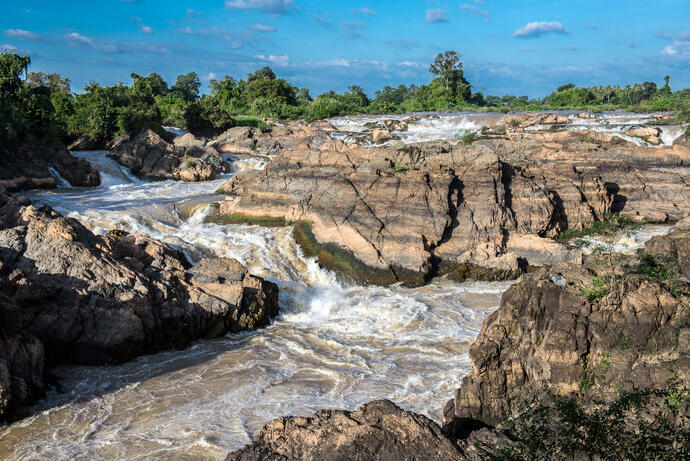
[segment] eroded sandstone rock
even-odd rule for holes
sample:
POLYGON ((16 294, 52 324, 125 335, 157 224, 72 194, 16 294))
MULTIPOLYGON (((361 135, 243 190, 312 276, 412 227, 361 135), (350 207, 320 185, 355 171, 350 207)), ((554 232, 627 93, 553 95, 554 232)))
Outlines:
POLYGON ((119 163, 130 169, 134 174, 155 179, 173 179, 191 182, 210 180, 214 179, 218 173, 229 171, 229 166, 215 148, 209 145, 202 139, 196 138, 190 134, 175 138, 172 144, 153 131, 148 130, 133 137, 129 135, 122 135, 111 142, 109 155, 119 163))

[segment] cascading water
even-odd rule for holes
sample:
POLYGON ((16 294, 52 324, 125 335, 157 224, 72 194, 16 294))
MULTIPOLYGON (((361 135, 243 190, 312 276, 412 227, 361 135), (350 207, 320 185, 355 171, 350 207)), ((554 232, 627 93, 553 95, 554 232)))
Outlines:
MULTIPOLYGON (((61 392, 52 389, 25 419, 0 429, 0 459, 110 460, 115 459, 223 459, 227 452, 244 446, 269 420, 282 415, 308 415, 320 408, 356 409, 362 403, 383 397, 440 421, 442 408, 469 369, 468 347, 477 335, 483 319, 496 308, 509 282, 455 283, 442 279, 422 288, 347 286, 299 252, 290 229, 203 223, 211 203, 222 198, 213 194, 232 174, 207 182, 141 181, 100 151, 76 153, 99 170, 103 184, 95 188, 66 188, 26 193, 36 203, 49 205, 64 214, 75 218, 101 235, 112 229, 147 233, 180 249, 194 262, 203 257, 226 256, 238 259, 254 273, 279 284, 281 313, 271 325, 258 331, 202 341, 185 350, 148 355, 118 366, 102 367, 63 366, 53 371, 60 379, 61 392)), ((476 114, 464 119, 447 114, 411 125, 407 139, 426 140, 454 136, 472 124, 480 126, 501 115, 476 114)), ((235 160, 233 171, 263 167, 265 161, 248 158, 235 160)), ((363 126, 363 117, 353 117, 342 125, 363 126)))
MULTIPOLYGON (((35 203, 47 204, 102 234, 115 227, 130 232, 145 232, 183 250, 193 263, 204 256, 230 256, 244 263, 252 273, 274 280, 280 287, 281 314, 267 329, 200 342, 186 350, 155 354, 115 367, 61 367, 56 370, 63 392, 50 391, 26 419, 0 429, 0 459, 221 459, 231 450, 242 447, 269 419, 288 414, 307 415, 320 408, 353 408, 377 398, 390 398, 404 407, 440 420, 441 409, 470 367, 467 351, 483 320, 498 304, 500 296, 510 283, 456 283, 443 280, 422 288, 346 286, 301 253, 292 236, 291 229, 203 223, 211 202, 222 198, 213 194, 231 175, 210 182, 188 183, 173 181, 150 182, 138 180, 102 152, 78 152, 101 172, 102 186, 28 192, 35 203), (191 216, 184 218, 178 211, 186 201, 193 201, 191 216)), ((265 162, 245 158, 235 162, 234 169, 261 168, 265 162)))

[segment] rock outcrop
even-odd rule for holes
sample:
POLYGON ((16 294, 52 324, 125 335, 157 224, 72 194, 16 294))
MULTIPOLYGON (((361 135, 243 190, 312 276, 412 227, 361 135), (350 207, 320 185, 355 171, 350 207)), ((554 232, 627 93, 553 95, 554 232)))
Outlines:
POLYGON ((42 380, 34 372, 42 369, 45 348, 45 365, 49 367, 62 363, 95 364, 118 363, 146 353, 185 346, 195 339, 254 329, 267 324, 278 311, 278 289, 276 285, 252 275, 237 261, 230 259, 202 260, 192 268, 182 253, 143 234, 125 234, 114 232, 104 237, 96 236, 74 219, 61 216, 47 207, 38 209, 20 199, 11 199, 0 195, 0 314, 3 318, 0 340, 4 345, 0 352, 6 356, 0 371, 0 419, 4 412, 32 399, 40 391, 42 380))
POLYGON ((235 127, 227 130, 216 138, 209 144, 223 153, 232 154, 244 154, 263 157, 273 157, 285 150, 298 147, 319 149, 322 145, 331 143, 332 139, 328 134, 336 129, 326 121, 308 123, 293 123, 289 125, 274 125, 265 130, 249 127, 235 127))
MULTIPOLYGON (((280 217, 290 221, 310 221, 316 241, 338 246, 369 267, 389 275, 380 279, 419 284, 433 276, 447 273, 488 278, 514 277, 525 263, 535 265, 577 260, 578 255, 551 247, 545 252, 543 237, 550 238, 569 228, 579 228, 610 213, 620 213, 648 223, 680 220, 690 211, 690 174, 681 167, 690 161, 690 148, 684 145, 656 148, 639 147, 617 138, 592 132, 530 132, 509 130, 504 137, 480 140, 470 145, 434 142, 395 147, 358 147, 336 141, 284 150, 262 170, 240 173, 221 189, 230 196, 220 204, 220 214, 280 217)), ((564 122, 558 118, 538 117, 529 123, 564 122)))
MULTIPOLYGON (((588 257, 584 265, 559 265, 530 274, 504 294, 500 308, 486 319, 477 339, 470 349, 472 371, 464 379, 454 399, 446 406, 444 419, 448 433, 463 427, 463 421, 477 421, 492 426, 499 426, 526 411, 525 406, 553 405, 554 400, 573 399, 586 414, 618 401, 623 395, 648 395, 648 405, 625 415, 625 425, 654 428, 661 421, 681 433, 690 421, 690 323, 690 293, 687 276, 690 245, 690 230, 682 227, 665 236, 656 237, 648 243, 640 255, 626 256, 618 254, 588 257)), ((657 436, 662 443, 666 435, 659 432, 657 436)), ((601 432, 609 429, 601 422, 601 432)))
POLYGON ((359 460, 382 461, 415 461, 428 460, 449 461, 471 459, 479 459, 479 454, 488 454, 483 450, 481 435, 488 435, 492 442, 492 446, 510 443, 507 439, 494 433, 477 435, 470 446, 465 446, 463 450, 450 439, 445 436, 438 425, 424 416, 402 410, 389 401, 384 400, 368 403, 355 412, 327 410, 318 412, 313 417, 282 417, 267 424, 253 443, 227 457, 226 461, 293 460, 359 460), (468 458, 467 453, 478 456, 468 458))
POLYGON ((111 142, 109 155, 119 163, 129 168, 133 174, 153 179, 171 179, 191 182, 211 180, 216 178, 217 174, 229 171, 229 166, 215 148, 207 144, 205 140, 196 138, 191 134, 176 138, 171 143, 152 130, 148 130, 135 136, 127 135, 120 136, 111 142))
POLYGON ((49 146, 36 142, 26 142, 28 143, 10 151, 0 147, 0 193, 3 190, 12 192, 24 189, 41 188, 53 188, 57 186, 56 179, 52 176, 49 168, 52 168, 73 186, 96 186, 100 184, 100 179, 97 171, 92 168, 88 161, 74 157, 66 149, 49 146))

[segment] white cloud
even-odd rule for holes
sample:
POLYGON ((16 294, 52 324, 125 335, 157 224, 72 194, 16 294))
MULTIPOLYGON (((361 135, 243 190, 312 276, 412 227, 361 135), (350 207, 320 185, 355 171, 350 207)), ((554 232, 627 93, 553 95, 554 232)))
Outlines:
POLYGON ((255 58, 270 62, 280 67, 286 67, 290 65, 290 63, 288 55, 277 56, 272 54, 268 56, 262 54, 255 56, 255 58))
POLYGON ((685 60, 690 60, 690 40, 674 40, 674 42, 664 47, 661 52, 662 55, 668 57, 676 59, 685 60))
POLYGON ((400 67, 417 68, 417 69, 422 68, 422 67, 423 66, 418 63, 410 61, 403 61, 398 64, 400 67))
POLYGON ((483 10, 473 5, 468 4, 464 4, 459 7, 465 12, 470 15, 478 16, 483 17, 486 21, 490 21, 490 14, 487 10, 483 10))
POLYGON ((114 53, 118 51, 117 45, 113 42, 105 40, 94 39, 80 34, 76 32, 72 32, 64 35, 63 38, 72 46, 86 46, 98 51, 109 53, 114 53))
POLYGON ((597 24, 593 22, 589 23, 585 23, 584 26, 587 28, 591 29, 596 30, 600 29, 600 26, 597 24))
POLYGON ((522 39, 537 38, 545 34, 551 33, 564 35, 568 35, 569 33, 564 27, 561 22, 555 21, 538 21, 534 22, 530 22, 525 26, 516 30, 511 37, 516 38, 524 38, 522 39))
POLYGON ((205 14, 201 11, 197 11, 191 8, 188 8, 186 11, 186 15, 191 16, 202 16, 205 14))
POLYGON ((153 31, 151 27, 143 24, 142 23, 139 27, 140 31, 145 34, 151 34, 153 31))
POLYGON ((355 39, 360 37, 360 30, 366 27, 364 23, 357 21, 343 21, 342 24, 343 32, 345 33, 346 37, 351 39, 355 39))
POLYGON ((365 7, 362 8, 358 10, 358 14, 359 13, 366 16, 374 16, 376 15, 375 11, 365 7))
POLYGON ((275 32, 276 30, 277 29, 273 26, 258 23, 253 25, 253 29, 263 32, 275 32))
POLYGON ((1 45, 0 46, 0 50, 13 51, 19 50, 18 49, 17 47, 10 44, 3 44, 1 45))
POLYGON ((447 15, 446 11, 442 9, 437 8, 426 9, 425 13, 426 17, 426 21, 432 23, 444 23, 448 22, 447 15))
POLYGON ((335 58, 330 60, 324 61, 319 61, 313 64, 317 66, 334 67, 350 67, 352 63, 350 60, 342 58, 335 58))
POLYGON ((208 74, 202 78, 203 80, 207 81, 218 78, 217 77, 217 74, 214 72, 209 72, 209 74, 208 74))
POLYGON ((3 32, 6 36, 24 39, 36 40, 40 38, 39 35, 27 30, 19 29, 8 29, 3 32))
POLYGON ((288 14, 293 6, 295 0, 226 0, 225 7, 229 9, 239 9, 243 10, 254 9, 266 12, 271 14, 278 15, 288 14))
POLYGON ((325 17, 310 13, 307 13, 311 20, 315 22, 325 28, 326 28, 330 27, 331 23, 325 17))

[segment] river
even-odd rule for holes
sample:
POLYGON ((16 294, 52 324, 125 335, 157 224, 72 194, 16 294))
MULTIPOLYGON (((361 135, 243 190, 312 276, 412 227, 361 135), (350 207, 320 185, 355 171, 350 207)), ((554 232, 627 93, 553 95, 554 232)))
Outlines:
MULTIPOLYGON (((442 409, 469 370, 468 348, 478 333, 484 318, 496 309, 510 282, 479 282, 457 283, 441 279, 422 288, 347 286, 300 253, 289 229, 203 223, 210 202, 220 199, 213 191, 231 178, 232 173, 210 182, 142 181, 107 157, 104 151, 74 153, 90 161, 100 173, 103 185, 95 188, 62 188, 28 193, 33 202, 50 205, 63 214, 74 217, 100 235, 112 229, 147 233, 184 251, 193 263, 206 256, 228 256, 238 259, 254 273, 279 284, 281 312, 271 325, 258 331, 197 342, 187 349, 145 356, 118 366, 62 366, 53 371, 59 379, 59 389, 51 388, 45 398, 29 410, 30 417, 0 429, 0 460, 223 459, 228 452, 243 447, 269 420, 282 415, 308 415, 321 408, 356 409, 360 404, 383 397, 440 422, 442 409)), ((473 129, 486 114, 472 116, 459 115, 424 119, 406 135, 414 140, 448 138, 444 133, 473 129)), ((333 121, 342 130, 357 131, 369 118, 352 118, 333 121)), ((264 167, 262 160, 246 159, 233 161, 234 170, 264 167)))

